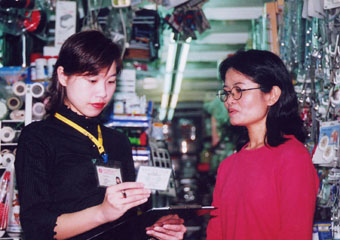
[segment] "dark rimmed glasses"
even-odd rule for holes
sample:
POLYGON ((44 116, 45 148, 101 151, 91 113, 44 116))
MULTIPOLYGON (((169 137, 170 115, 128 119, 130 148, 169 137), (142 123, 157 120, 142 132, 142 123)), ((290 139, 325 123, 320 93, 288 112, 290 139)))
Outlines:
POLYGON ((229 96, 231 95, 232 96, 234 100, 239 100, 242 96, 242 92, 252 90, 261 89, 261 87, 253 88, 243 89, 239 88, 241 87, 235 86, 229 91, 223 90, 219 90, 217 94, 217 96, 220 100, 221 102, 225 102, 227 101, 229 96))

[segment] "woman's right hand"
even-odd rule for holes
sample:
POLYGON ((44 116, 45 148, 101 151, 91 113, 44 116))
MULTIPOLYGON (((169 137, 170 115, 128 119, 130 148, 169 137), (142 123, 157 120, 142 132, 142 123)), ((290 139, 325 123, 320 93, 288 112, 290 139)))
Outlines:
POLYGON ((132 182, 126 182, 108 187, 107 187, 104 200, 100 206, 101 213, 103 218, 103 222, 108 222, 116 220, 122 216, 126 211, 132 208, 142 204, 146 202, 150 196, 151 192, 150 190, 144 188, 144 186, 142 183, 132 182))

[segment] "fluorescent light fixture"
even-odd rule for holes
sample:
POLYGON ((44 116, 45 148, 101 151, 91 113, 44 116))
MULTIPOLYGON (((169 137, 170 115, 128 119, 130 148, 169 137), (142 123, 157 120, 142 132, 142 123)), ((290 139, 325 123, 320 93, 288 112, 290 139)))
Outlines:
POLYGON ((179 72, 183 72, 185 68, 188 55, 190 47, 191 38, 188 38, 185 43, 182 43, 182 47, 181 52, 180 60, 179 64, 178 69, 179 72))
POLYGON ((184 72, 190 48, 190 44, 191 38, 187 38, 186 42, 182 43, 181 53, 178 65, 177 72, 176 70, 175 84, 173 90, 173 92, 171 98, 170 107, 168 113, 168 120, 172 120, 176 106, 181 88, 183 77, 183 72, 184 72))
POLYGON ((171 72, 166 72, 164 78, 163 94, 169 94, 171 90, 172 80, 173 73, 171 72))
POLYGON ((164 120, 166 116, 167 112, 167 109, 165 108, 166 109, 160 108, 159 114, 159 118, 160 120, 164 120))
MULTIPOLYGON (((191 46, 187 43, 183 43, 181 51, 181 55, 179 60, 178 69, 176 73, 175 81, 175 85, 173 90, 173 94, 179 94, 181 88, 183 76, 183 73, 185 69, 185 68, 190 47, 191 46)), ((173 107, 174 108, 176 107, 176 103, 173 107)), ((176 101, 177 103, 177 99, 178 99, 177 97, 176 101)))
POLYGON ((162 95, 161 108, 167 108, 167 105, 169 104, 163 105, 164 103, 168 103, 170 95, 167 93, 163 93, 162 95))
POLYGON ((164 120, 166 118, 166 114, 169 101, 169 97, 172 83, 172 77, 174 69, 175 60, 177 48, 177 44, 176 43, 173 39, 174 39, 174 35, 172 32, 170 35, 170 39, 168 47, 168 54, 165 69, 164 83, 160 111, 159 118, 160 120, 164 120))
POLYGON ((180 94, 173 94, 171 97, 170 109, 175 109, 175 107, 176 107, 179 95, 180 94))
POLYGON ((180 93, 183 77, 183 72, 178 72, 176 75, 175 81, 175 85, 173 90, 173 94, 179 94, 179 91, 180 93))
POLYGON ((167 93, 163 93, 162 96, 161 104, 160 108, 159 117, 160 120, 164 120, 166 118, 167 108, 168 103, 169 99, 169 94, 167 93))
POLYGON ((167 116, 168 121, 173 118, 179 95, 182 83, 183 75, 185 68, 187 60, 190 47, 191 38, 188 38, 185 42, 179 43, 181 44, 180 55, 179 59, 175 73, 176 74, 174 84, 173 81, 173 77, 175 62, 176 54, 178 45, 173 39, 173 32, 170 37, 170 42, 168 48, 168 53, 167 60, 165 68, 165 72, 163 92, 160 109, 159 118, 160 120, 164 120, 167 116), (170 98, 171 96, 171 100, 170 105, 168 110, 168 107, 170 98))
POLYGON ((173 32, 170 36, 170 41, 168 47, 168 54, 166 64, 166 72, 172 72, 174 67, 174 62, 176 54, 177 45, 175 41, 173 39, 174 35, 173 32))
POLYGON ((173 118, 175 109, 171 108, 169 108, 167 112, 167 119, 170 120, 173 118))

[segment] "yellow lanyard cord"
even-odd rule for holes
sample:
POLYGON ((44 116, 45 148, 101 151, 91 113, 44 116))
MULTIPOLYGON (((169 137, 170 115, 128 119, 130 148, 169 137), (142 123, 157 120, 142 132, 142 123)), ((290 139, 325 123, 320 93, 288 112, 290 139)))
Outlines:
POLYGON ((89 138, 97 147, 100 154, 103 155, 105 154, 105 150, 104 150, 102 134, 101 129, 99 123, 98 126, 98 139, 96 138, 90 133, 88 131, 77 124, 70 120, 58 113, 55 113, 54 116, 58 119, 70 126, 89 138))

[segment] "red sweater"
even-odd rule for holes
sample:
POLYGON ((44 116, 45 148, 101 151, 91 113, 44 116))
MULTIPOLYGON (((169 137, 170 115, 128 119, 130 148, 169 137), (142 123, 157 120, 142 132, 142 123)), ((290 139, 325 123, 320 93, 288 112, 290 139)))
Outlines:
POLYGON ((265 146, 252 150, 243 149, 227 158, 219 166, 213 198, 213 205, 219 208, 211 213, 212 217, 209 222, 207 229, 207 240, 311 240, 314 211, 319 182, 316 172, 309 154, 304 145, 292 136, 289 140, 277 147, 269 148, 265 146))

